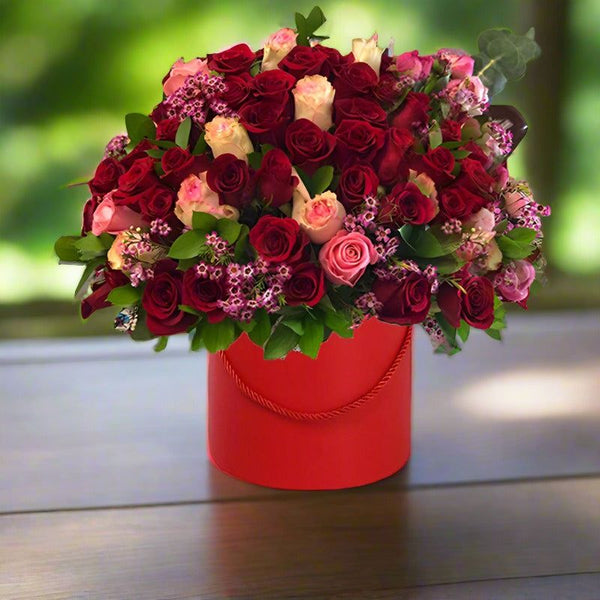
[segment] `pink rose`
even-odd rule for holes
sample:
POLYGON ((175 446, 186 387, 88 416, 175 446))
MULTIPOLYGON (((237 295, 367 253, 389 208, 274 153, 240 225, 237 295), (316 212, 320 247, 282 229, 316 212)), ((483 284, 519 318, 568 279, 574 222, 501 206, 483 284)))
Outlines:
POLYGON ((372 243, 367 237, 360 233, 341 230, 322 247, 319 254, 319 260, 328 280, 335 284, 353 287, 364 273, 368 265, 377 262, 378 256, 372 243))
POLYGON ((520 302, 524 300, 528 297, 529 289, 535 278, 536 274, 535 269, 531 263, 525 260, 516 260, 505 267, 501 272, 497 274, 494 282, 497 290, 504 299, 513 302, 520 302))
POLYGON ((178 192, 178 197, 174 211, 178 219, 188 227, 192 227, 193 212, 203 212, 211 214, 218 218, 229 218, 235 220, 239 217, 239 211, 233 207, 228 205, 219 203, 219 195, 208 187, 205 171, 198 176, 194 175, 189 175, 182 183, 178 192))
POLYGON ((294 205, 292 217, 298 222, 300 226, 306 233, 311 241, 316 244, 323 244, 329 240, 341 229, 343 221, 346 215, 344 207, 337 199, 336 194, 330 191, 327 191, 306 202, 299 193, 294 195, 294 205))
POLYGON ((474 65, 474 59, 470 56, 460 50, 448 49, 441 49, 438 53, 439 57, 448 62, 450 73, 452 78, 461 79, 472 76, 474 65))
POLYGON ((91 230, 94 236, 98 236, 104 233, 117 234, 122 231, 129 229, 130 226, 137 227, 141 227, 149 225, 143 219, 141 215, 126 206, 116 206, 112 196, 113 192, 109 192, 99 204, 94 211, 91 230))
POLYGON ((451 79, 444 91, 445 96, 465 113, 471 117, 481 115, 488 106, 489 102, 488 90, 478 76, 472 76, 464 79, 451 79))
POLYGON ((512 179, 509 183, 509 189, 504 193, 505 210, 512 218, 518 218, 526 207, 533 203, 533 199, 530 191, 524 182, 516 182, 512 179))
POLYGON ((396 57, 395 62, 397 71, 401 74, 411 77, 416 80, 420 80, 429 76, 433 62, 433 57, 429 56, 420 57, 417 50, 410 52, 406 52, 396 57))
POLYGON ((297 34, 293 29, 287 28, 282 28, 270 36, 265 43, 261 71, 273 70, 277 68, 280 61, 284 59, 294 46, 296 46, 296 40, 297 34))
POLYGON ((209 70, 207 65, 207 61, 198 58, 185 62, 179 58, 173 65, 167 77, 163 83, 163 88, 165 95, 169 96, 178 90, 184 84, 187 77, 198 73, 209 74, 209 70))
POLYGON ((305 118, 313 122, 323 130, 328 130, 333 124, 332 120, 333 102, 335 94, 335 90, 327 78, 321 75, 310 75, 298 80, 292 92, 294 96, 295 108, 295 120, 305 118))

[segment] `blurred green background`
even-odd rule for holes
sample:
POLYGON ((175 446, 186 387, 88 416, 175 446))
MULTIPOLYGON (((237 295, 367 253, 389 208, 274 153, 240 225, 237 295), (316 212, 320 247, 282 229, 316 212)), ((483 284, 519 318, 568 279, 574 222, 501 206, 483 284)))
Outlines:
MULTIPOLYGON (((314 0, 51 0, 0 0, 0 122, 2 130, 0 153, 0 336, 94 333, 97 329, 80 327, 70 298, 81 269, 70 266, 58 267, 52 251, 53 240, 61 234, 78 234, 81 208, 87 196, 85 187, 64 189, 65 183, 93 172, 108 139, 124 130, 125 112, 149 112, 161 97, 161 79, 177 57, 192 58, 245 40, 257 48, 268 34, 282 26, 293 26, 293 11, 309 12, 314 0)), ((550 282, 533 303, 534 307, 585 307, 600 305, 600 200, 600 125, 598 101, 600 94, 600 2, 596 0, 399 0, 320 0, 328 21, 322 30, 332 37, 327 43, 347 52, 353 37, 368 37, 377 29, 382 45, 393 39, 396 53, 417 48, 424 54, 442 47, 456 47, 475 52, 477 33, 492 26, 505 26, 523 32, 533 25, 544 54, 531 66, 525 80, 509 85, 494 103, 515 103, 530 122, 530 132, 509 163, 513 175, 529 179, 540 202, 552 205, 553 218, 546 224, 550 282)))

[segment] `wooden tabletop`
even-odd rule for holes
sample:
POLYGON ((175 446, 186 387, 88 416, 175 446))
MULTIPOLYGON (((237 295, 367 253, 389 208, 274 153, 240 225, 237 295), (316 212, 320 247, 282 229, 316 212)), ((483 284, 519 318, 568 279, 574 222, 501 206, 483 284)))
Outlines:
POLYGON ((283 492, 246 484, 216 471, 206 459, 205 416, 206 355, 187 353, 184 339, 175 340, 162 355, 123 339, 60 340, 0 342, 0 600, 185 600, 210 598, 461 599, 600 599, 600 316, 589 313, 511 315, 504 345, 475 334, 464 353, 450 359, 433 355, 420 331, 416 334, 412 457, 408 466, 395 476, 371 486, 340 492, 283 492))

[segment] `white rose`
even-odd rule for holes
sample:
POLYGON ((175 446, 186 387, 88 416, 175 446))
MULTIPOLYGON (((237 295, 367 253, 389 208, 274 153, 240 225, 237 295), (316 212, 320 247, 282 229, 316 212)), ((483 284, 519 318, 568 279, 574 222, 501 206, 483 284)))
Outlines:
POLYGON ((277 68, 280 61, 290 52, 292 48, 296 46, 296 39, 297 35, 295 31, 289 28, 283 28, 271 35, 265 43, 261 69, 263 71, 273 70, 277 68))
POLYGON ((375 34, 368 40, 360 38, 354 39, 352 43, 352 53, 354 56, 356 62, 362 62, 367 63, 379 76, 381 64, 381 58, 384 50, 377 46, 378 38, 377 34, 375 34))
POLYGON ((332 125, 333 102, 335 94, 335 90, 327 78, 321 75, 306 76, 299 80, 292 91, 294 96, 295 106, 295 119, 305 118, 313 122, 323 130, 328 130, 332 125))
POLYGON ((254 151, 252 143, 245 128, 242 126, 237 118, 217 116, 209 122, 205 124, 205 141, 211 148, 215 158, 223 154, 229 153, 234 155, 239 159, 247 161, 247 155, 254 151))

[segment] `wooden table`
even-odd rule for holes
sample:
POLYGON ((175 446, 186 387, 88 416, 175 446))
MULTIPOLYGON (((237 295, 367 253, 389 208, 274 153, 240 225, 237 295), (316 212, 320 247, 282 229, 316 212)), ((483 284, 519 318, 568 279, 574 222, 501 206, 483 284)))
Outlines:
POLYGON ((512 316, 505 345, 476 334, 463 355, 451 359, 432 355, 426 339, 417 332, 415 356, 413 456, 408 467, 394 477, 365 488, 338 492, 306 493, 269 490, 231 479, 209 466, 205 451, 205 355, 188 354, 181 339, 158 357, 145 345, 133 345, 125 339, 68 340, 0 343, 0 592, 1 600, 66 599, 83 600, 237 598, 552 599, 600 599, 600 330, 598 313, 512 316))

